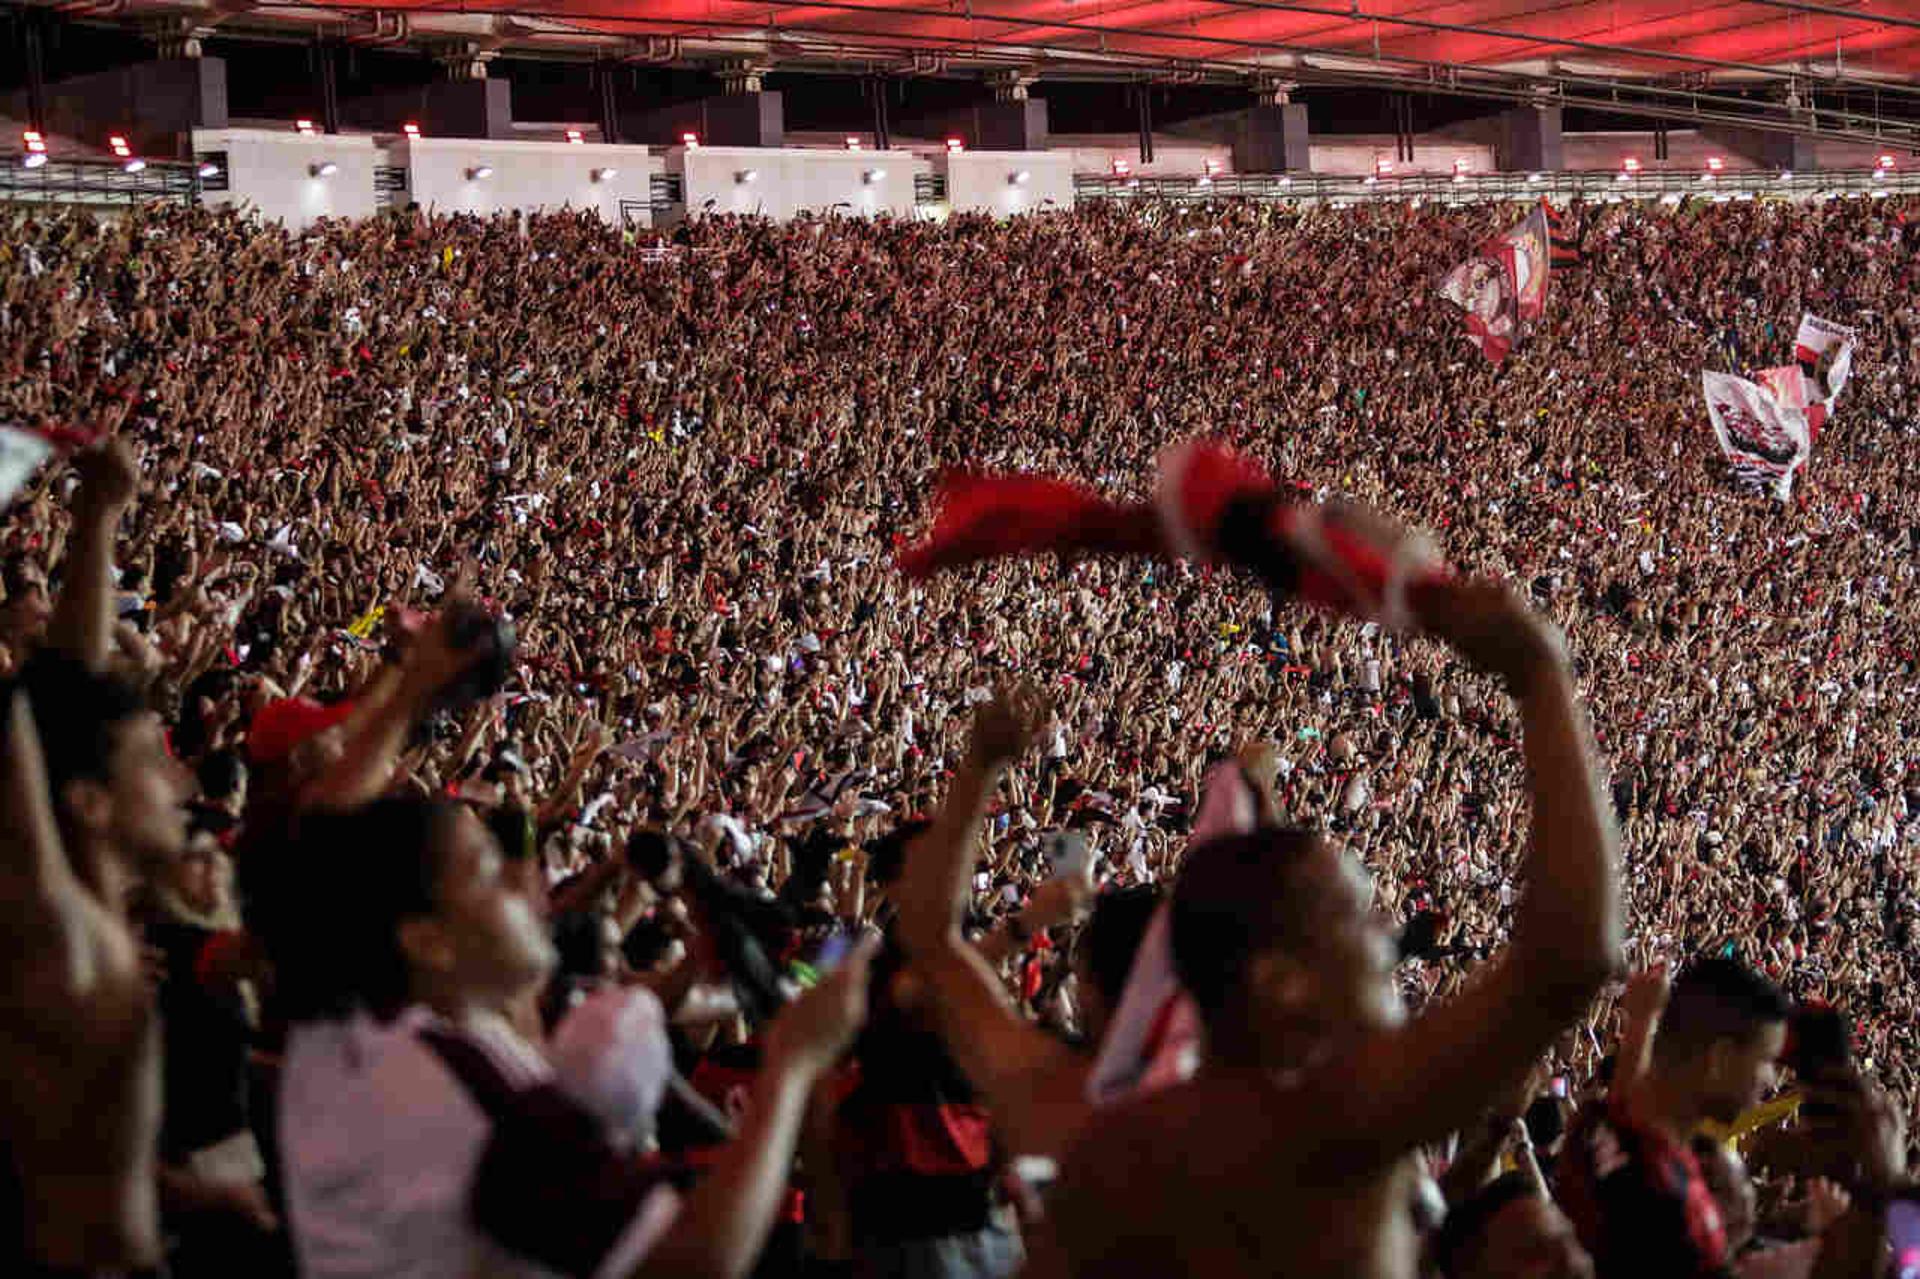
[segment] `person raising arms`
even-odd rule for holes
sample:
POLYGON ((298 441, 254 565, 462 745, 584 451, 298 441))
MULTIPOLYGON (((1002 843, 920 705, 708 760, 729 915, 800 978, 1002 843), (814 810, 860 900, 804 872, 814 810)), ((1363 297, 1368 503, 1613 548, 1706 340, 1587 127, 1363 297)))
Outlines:
POLYGON ((1534 793, 1528 893, 1507 951, 1457 997, 1409 1021, 1393 981, 1397 955, 1388 923, 1371 910, 1371 888, 1357 861, 1317 834, 1297 828, 1263 828, 1193 848, 1172 891, 1172 953, 1175 967, 1205 1026, 1206 1057, 1194 1079, 1117 1105, 1070 1144, 1048 1210, 1053 1230, 1038 1243, 1032 1273, 1101 1276, 1168 1273, 1411 1276, 1419 1255, 1409 1205, 1416 1148, 1474 1121, 1505 1081, 1523 1071, 1588 1004, 1617 962, 1619 938, 1617 843, 1558 636, 1504 588, 1488 582, 1439 580, 1418 587, 1419 616, 1474 666, 1503 679, 1518 705, 1534 793))
MULTIPOLYGON (((1396 1276, 1413 1274, 1419 1259, 1411 1216, 1415 1148, 1466 1126, 1584 1010, 1620 960, 1617 837, 1560 635, 1501 584, 1452 576, 1418 540, 1365 510, 1294 504, 1253 464, 1199 441, 1166 451, 1154 504, 1125 506, 1043 476, 966 477, 950 483, 927 540, 900 557, 910 577, 1010 554, 1192 557, 1247 569, 1276 593, 1433 636, 1506 685, 1517 706, 1534 797, 1526 894, 1504 955, 1458 996, 1409 1021, 1395 985, 1396 946, 1357 861, 1311 830, 1254 826, 1192 847, 1172 892, 1168 946, 1172 967, 1203 1027, 1205 1059, 1192 1079, 1122 1100, 1089 1124, 1080 1108, 1048 1209, 1052 1228, 1035 1241, 1033 1273, 1111 1276, 1177 1273, 1396 1276)), ((943 1001, 959 987, 960 964, 934 964, 943 1001)), ((922 936, 955 930, 951 916, 913 931, 922 936)))

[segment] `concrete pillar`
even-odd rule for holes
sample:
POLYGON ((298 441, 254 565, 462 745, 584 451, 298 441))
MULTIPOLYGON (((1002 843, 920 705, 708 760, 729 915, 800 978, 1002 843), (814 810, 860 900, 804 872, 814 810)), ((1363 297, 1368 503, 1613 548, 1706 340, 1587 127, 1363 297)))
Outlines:
POLYGON ((970 151, 1041 151, 1047 149, 1049 137, 1049 115, 1047 101, 1029 96, 1035 77, 1015 73, 997 73, 986 80, 994 95, 993 101, 917 113, 894 127, 894 132, 934 138, 959 138, 970 151))
POLYGON ((506 139, 514 138, 510 83, 504 80, 472 79, 441 82, 355 99, 341 105, 342 119, 349 127, 379 131, 398 132, 403 123, 416 122, 427 137, 506 139))
POLYGON ((777 90, 709 98, 676 106, 620 115, 619 134, 625 140, 656 145, 678 145, 686 134, 693 134, 703 145, 774 148, 785 146, 783 95, 777 90))
POLYGON ((1049 130, 1049 115, 1045 100, 1024 98, 980 104, 968 111, 964 133, 970 134, 967 140, 969 146, 982 151, 1038 151, 1047 149, 1049 130))
POLYGON ((1795 172, 1806 172, 1817 168, 1815 140, 1809 137, 1770 131, 1710 128, 1701 130, 1703 135, 1721 143, 1729 150, 1747 158, 1762 169, 1795 172))
POLYGON ((1265 102, 1226 117, 1225 141, 1231 146, 1233 167, 1236 173, 1259 173, 1306 172, 1311 170, 1307 106, 1284 101, 1265 102))
MULTIPOLYGON (((108 135, 125 136, 137 154, 156 156, 185 154, 187 135, 195 128, 225 128, 229 124, 225 62, 218 58, 180 57, 162 59, 68 79, 46 86, 43 128, 51 133, 68 135, 104 149, 108 135)), ((17 119, 30 118, 26 93, 20 93, 8 101, 6 111, 17 119)))
POLYGON ((685 134, 694 133, 702 144, 716 146, 778 148, 785 145, 783 93, 763 89, 763 82, 770 69, 766 64, 738 59, 719 68, 724 92, 719 96, 676 106, 621 114, 619 128, 622 138, 664 145, 677 145, 685 134))
POLYGON ((398 132, 403 124, 416 122, 427 137, 490 139, 510 139, 514 137, 510 82, 488 78, 488 67, 495 53, 472 42, 461 42, 443 47, 435 54, 445 78, 432 83, 370 95, 340 105, 341 120, 349 127, 377 131, 398 132))
POLYGON ((710 145, 776 148, 784 146, 784 101, 779 91, 747 91, 704 100, 699 104, 700 126, 696 130, 702 142, 710 145))
POLYGON ((1496 150, 1498 167, 1505 172, 1558 172, 1564 168, 1561 129, 1561 109, 1557 107, 1520 106, 1503 114, 1496 150))

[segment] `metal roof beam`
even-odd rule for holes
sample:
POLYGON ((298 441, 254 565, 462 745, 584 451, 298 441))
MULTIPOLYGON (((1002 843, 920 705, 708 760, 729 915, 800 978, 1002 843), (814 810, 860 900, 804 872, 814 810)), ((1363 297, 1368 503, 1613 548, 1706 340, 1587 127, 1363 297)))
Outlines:
MULTIPOLYGON (((1312 59, 1351 59, 1340 51, 1272 41, 1109 28, 1092 22, 976 16, 976 21, 1001 26, 1062 28, 1123 38, 1231 47, 1293 55, 1307 60, 1300 71, 1315 70, 1345 82, 1382 84, 1403 89, 1412 86, 1453 95, 1528 102, 1538 101, 1541 83, 1557 85, 1559 103, 1638 117, 1715 123, 1840 140, 1892 142, 1905 136, 1904 146, 1920 140, 1920 125, 1852 112, 1822 110, 1810 119, 1781 118, 1785 104, 1730 97, 1706 91, 1649 85, 1564 73, 1537 75, 1403 57, 1381 58, 1379 74, 1348 68, 1313 68, 1312 59), (1671 102, 1650 104, 1620 97, 1621 93, 1671 102), (1387 61, 1408 69, 1390 71, 1387 61), (1839 122, 1841 128, 1822 124, 1822 120, 1839 122)), ((977 35, 913 35, 911 42, 933 41, 963 49, 990 47, 1014 57, 1030 57, 1035 49, 1008 38, 982 39, 977 35)), ((839 0, 812 0, 808 7, 871 15, 882 13, 908 17, 942 17, 945 11, 902 6, 885 8, 839 0)), ((698 22, 655 24, 683 26, 682 38, 697 38, 701 30, 716 29, 766 33, 764 24, 706 19, 698 22)), ((883 30, 840 28, 831 39, 850 37, 877 41, 865 48, 898 51, 902 36, 883 30)), ((1165 65, 1167 55, 1108 49, 1101 57, 1134 65, 1165 65)), ((1258 71, 1259 63, 1198 57, 1187 60, 1212 70, 1258 71)), ((606 23, 646 23, 645 19, 596 19, 606 23)), ((1067 49, 1069 56, 1086 57, 1086 51, 1067 49)))
POLYGON ((1809 0, 1745 0, 1745 2, 1776 9, 1848 20, 1868 25, 1906 27, 1920 30, 1920 18, 1905 17, 1881 13, 1869 13, 1827 4, 1814 3, 1809 0))
POLYGON ((1604 54, 1739 71, 1770 78, 1778 78, 1796 73, 1780 66, 1734 61, 1703 54, 1681 53, 1643 47, 1510 30, 1480 24, 1444 22, 1365 11, 1358 7, 1342 10, 1283 0, 1208 0, 1233 9, 1280 12, 1345 20, 1352 23, 1369 22, 1425 31, 1468 35, 1539 46, 1543 49, 1566 48, 1604 54))

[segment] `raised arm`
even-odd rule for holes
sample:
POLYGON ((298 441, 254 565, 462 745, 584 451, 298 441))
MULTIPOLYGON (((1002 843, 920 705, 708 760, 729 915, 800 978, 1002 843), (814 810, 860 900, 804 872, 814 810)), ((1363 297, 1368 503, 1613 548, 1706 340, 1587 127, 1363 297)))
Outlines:
POLYGON ((1829 1212, 1837 1214, 1818 1231, 1822 1244, 1812 1272, 1814 1279, 1873 1279, 1887 1273, 1889 1204, 1895 1195, 1911 1199, 1916 1186, 1906 1175, 1907 1133, 1901 1109, 1889 1093, 1854 1068, 1816 1082, 1809 1090, 1809 1100, 1837 1117, 1853 1156, 1851 1184, 1843 1190, 1829 1185, 1821 1191, 1829 1212))
POLYGON ((389 786, 413 726, 428 713, 434 699, 473 659, 450 639, 449 620, 455 611, 444 607, 441 614, 413 643, 396 674, 377 676, 345 726, 345 744, 340 758, 300 794, 302 808, 351 808, 378 798, 389 786))
POLYGON ((608 743, 608 734, 604 725, 594 716, 583 717, 578 739, 570 755, 568 769, 553 794, 543 801, 537 813, 536 822, 542 826, 563 816, 575 805, 586 778, 608 743))
POLYGON ((1666 965, 1663 961, 1631 977, 1619 1003, 1623 1017, 1613 1089, 1628 1093, 1639 1085, 1650 1069, 1652 1049, 1670 992, 1671 985, 1666 965))
POLYGON ((1041 720, 1032 701, 1002 694, 978 711, 970 745, 941 813, 910 850, 895 893, 899 907, 897 936, 912 966, 929 988, 928 1004, 949 1053, 986 1100, 1011 1148, 1018 1154, 1058 1154, 1085 1117, 1084 1067, 1066 1046, 1019 1017, 991 965, 962 937, 960 926, 967 902, 973 848, 988 799, 1006 765, 1026 747, 1041 720))
POLYGON ((1483 582, 1445 581, 1421 587, 1414 603, 1431 628, 1478 668, 1504 679, 1517 704, 1533 794, 1532 824, 1524 874, 1528 886, 1507 952, 1456 997, 1398 1029, 1374 1036, 1338 1057, 1312 1081, 1342 1118, 1341 1127, 1364 1156, 1391 1157, 1473 1122, 1501 1084, 1545 1051, 1557 1034, 1581 1015, 1620 960, 1620 918, 1617 837, 1558 635, 1504 587, 1483 582))
POLYGON ((811 1090, 849 1044, 864 1017, 867 999, 867 976, 876 941, 870 937, 849 954, 836 974, 783 1010, 770 1030, 766 1061, 738 1134, 686 1201, 676 1221, 636 1273, 636 1279, 740 1279, 752 1270, 784 1196, 811 1090))
POLYGON ((131 447, 117 437, 111 437, 79 454, 75 463, 80 479, 73 506, 73 530, 63 567, 61 591, 49 622, 46 643, 97 672, 105 668, 111 649, 116 584, 112 579, 112 559, 117 525, 137 492, 139 472, 131 447))
POLYGON ((20 1186, 29 1259, 53 1271, 85 1272, 142 1269, 160 1257, 155 1174, 159 1087, 158 1045, 135 938, 114 895, 98 896, 73 872, 58 827, 33 714, 25 692, 14 691, 6 706, 5 743, 0 749, 0 1126, 6 1127, 20 1186))

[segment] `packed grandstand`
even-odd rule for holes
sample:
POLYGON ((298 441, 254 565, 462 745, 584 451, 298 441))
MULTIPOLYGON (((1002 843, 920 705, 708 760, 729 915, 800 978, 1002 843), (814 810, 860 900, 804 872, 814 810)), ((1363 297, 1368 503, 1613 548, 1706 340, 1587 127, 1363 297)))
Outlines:
MULTIPOLYGON (((1103 1273, 1397 1274, 1397 1223, 1309 1245, 1304 1213, 1365 1141, 1274 1120, 1274 1141, 1305 1143, 1274 1176, 1288 1236, 1258 1225, 1244 1141, 1198 1136, 1179 1154, 1121 1142, 1126 1115, 1160 1136, 1208 1079, 1220 1112, 1262 1113, 1211 1070, 1152 1092, 1180 1017, 1146 1027, 1140 1093, 1086 1139, 1048 1133, 1047 1079, 974 1062, 987 1041, 1032 1058, 1104 1041, 1166 947, 1207 1028, 1182 1044, 1296 1078, 1352 1047, 1320 1014, 1276 1013, 1194 933, 1200 918, 1258 951, 1282 923, 1239 919, 1228 904, 1278 882, 1293 843, 1184 877, 1210 786, 1239 784, 1294 843, 1349 851, 1398 946, 1389 968, 1414 1036, 1463 1005, 1498 1023, 1551 1020, 1504 1057, 1473 1093, 1431 1061, 1432 1123, 1340 1102, 1404 1141, 1409 1247, 1445 1275, 1740 1273, 1786 1250, 1809 1273, 1879 1274, 1882 1241, 1846 1270, 1846 1224, 1897 1199, 1912 1157, 1899 1131, 1920 1098, 1917 707, 1920 205, 1901 198, 1596 204, 1566 208, 1543 310, 1498 364, 1476 349, 1437 284, 1528 208, 1101 204, 1013 221, 703 218, 641 237, 571 213, 326 220, 300 234, 199 207, 11 216, 0 234, 0 418, 87 433, 22 484, 5 519, 0 665, 27 695, 10 719, 7 799, 21 883, 64 843, 88 894, 120 891, 88 858, 122 853, 165 1038, 158 1230, 127 1232, 141 1265, 164 1237, 176 1273, 464 1273, 471 1257, 520 1273, 994 1274, 1103 1273), (1207 493, 1179 494, 1194 553, 993 557, 930 577, 900 572, 955 473, 1049 475, 1128 503, 1150 499, 1170 443, 1209 439, 1270 478, 1272 502, 1357 505, 1426 535, 1458 576, 1417 610, 1419 624, 1289 599, 1262 535, 1213 529, 1207 493), (366 1101, 339 1074, 360 1050, 412 1081, 537 1054, 645 1185, 549 1177, 536 1121, 458 1102, 428 1130, 464 1153, 446 1195, 419 1138, 379 1135, 420 1102, 366 1101), (1780 498, 1731 474, 1700 380, 1789 364, 1806 313, 1852 329, 1851 377, 1780 498), (471 813, 537 934, 505 976, 441 919, 453 814, 471 813), (150 710, 165 738, 144 800, 121 789, 104 727, 150 710), (1749 1031, 1792 1021, 1800 1074, 1727 1083, 1749 1031), (1730 1122, 1754 1168, 1754 1205, 1686 1138, 1702 1119, 1730 1122), (1520 1196, 1574 1221, 1529 1271, 1508 1210, 1520 1196), (1199 1242, 1093 1220, 1148 1200, 1216 1237, 1199 1242), (501 1022, 449 1048, 469 978, 501 1022), (1250 1184, 1173 1186, 1214 1154, 1250 1184), (1810 1057, 1825 1008, 1844 1016, 1827 1058, 1810 1057), (767 1081, 793 1062, 811 1109, 767 1081), (440 1030, 385 1019, 425 1005, 440 1030), (880 930, 879 956, 835 941, 880 930), (943 967, 949 929, 973 957, 943 967)), ((15 1079, 8 1112, 28 1257, 83 1266, 49 1227, 47 1097, 15 1079)), ((48 994, 99 1008, 107 961, 48 994)))

